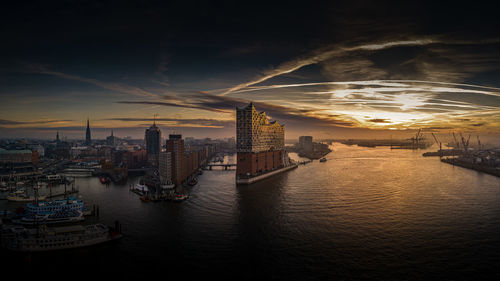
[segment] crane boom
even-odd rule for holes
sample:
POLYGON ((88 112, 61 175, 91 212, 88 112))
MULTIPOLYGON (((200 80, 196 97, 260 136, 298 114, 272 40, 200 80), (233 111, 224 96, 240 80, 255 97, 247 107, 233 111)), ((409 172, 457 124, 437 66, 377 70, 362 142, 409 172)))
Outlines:
POLYGON ((431 133, 437 144, 441 144, 440 143, 437 138, 434 134, 435 133, 431 133))
POLYGON ((454 131, 453 133, 453 137, 455 141, 457 148, 458 150, 460 147, 460 145, 456 137, 454 131))

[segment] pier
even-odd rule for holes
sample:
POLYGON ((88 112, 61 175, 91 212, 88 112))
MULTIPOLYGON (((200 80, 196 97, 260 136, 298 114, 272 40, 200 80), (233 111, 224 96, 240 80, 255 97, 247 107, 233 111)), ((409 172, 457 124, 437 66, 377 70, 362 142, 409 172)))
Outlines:
POLYGON ((499 177, 500 177, 500 169, 497 169, 497 168, 479 164, 476 164, 471 161, 468 161, 464 159, 456 158, 444 158, 440 160, 442 161, 442 162, 458 166, 465 168, 474 170, 476 171, 485 173, 499 177))

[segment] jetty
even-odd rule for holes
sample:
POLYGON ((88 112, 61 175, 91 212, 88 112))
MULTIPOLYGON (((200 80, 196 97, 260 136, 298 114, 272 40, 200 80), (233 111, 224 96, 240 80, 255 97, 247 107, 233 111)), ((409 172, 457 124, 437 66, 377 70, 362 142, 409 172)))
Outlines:
POLYGON ((493 167, 491 166, 479 164, 474 162, 470 160, 459 158, 444 158, 440 160, 442 161, 442 162, 465 168, 474 170, 492 175, 499 177, 500 177, 500 168, 493 167))

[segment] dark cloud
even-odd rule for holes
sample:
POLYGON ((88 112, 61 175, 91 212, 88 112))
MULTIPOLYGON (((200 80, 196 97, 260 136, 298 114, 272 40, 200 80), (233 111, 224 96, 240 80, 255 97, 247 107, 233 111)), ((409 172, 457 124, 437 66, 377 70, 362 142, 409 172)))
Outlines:
POLYGON ((16 121, 12 120, 0 119, 0 126, 12 126, 21 125, 40 124, 48 124, 53 123, 68 122, 75 121, 73 120, 48 120, 28 121, 16 121))
MULTIPOLYGON (((176 118, 108 118, 101 120, 112 121, 135 122, 140 122, 145 121, 152 122, 156 122, 159 124, 163 124, 160 122, 167 122, 180 123, 181 125, 198 126, 202 127, 205 126, 234 126, 235 120, 227 120, 205 119, 200 118, 196 119, 176 118)), ((140 124, 146 126, 151 125, 150 124, 140 124)))
MULTIPOLYGON (((300 123, 308 123, 314 126, 353 126, 355 123, 342 119, 342 115, 334 114, 329 114, 321 113, 320 110, 312 108, 296 108, 275 104, 269 102, 253 101, 254 104, 259 111, 265 111, 267 115, 279 121, 280 124, 289 122, 300 123)), ((119 103, 138 104, 150 104, 166 106, 182 107, 192 109, 200 109, 210 111, 233 113, 237 107, 241 107, 246 105, 251 101, 243 99, 225 96, 219 96, 203 92, 194 92, 182 95, 182 97, 176 96, 164 96, 165 99, 176 102, 135 101, 123 101, 119 103)))
POLYGON ((392 123, 389 120, 376 118, 377 119, 371 119, 367 120, 367 121, 375 123, 392 123))

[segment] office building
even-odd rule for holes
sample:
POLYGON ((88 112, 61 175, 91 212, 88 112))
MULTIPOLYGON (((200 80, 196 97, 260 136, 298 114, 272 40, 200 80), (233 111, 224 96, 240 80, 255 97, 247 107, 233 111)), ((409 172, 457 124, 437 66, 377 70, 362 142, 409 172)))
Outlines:
POLYGON ((184 149, 184 140, 182 139, 182 135, 178 134, 170 134, 169 138, 166 142, 166 151, 171 153, 171 171, 172 182, 177 185, 181 184, 185 180, 187 176, 185 172, 184 149))
POLYGON ((153 125, 145 131, 145 139, 147 155, 148 162, 149 162, 151 166, 156 167, 158 167, 159 153, 160 155, 161 145, 161 132, 159 128, 157 127, 155 123, 153 123, 153 125))

